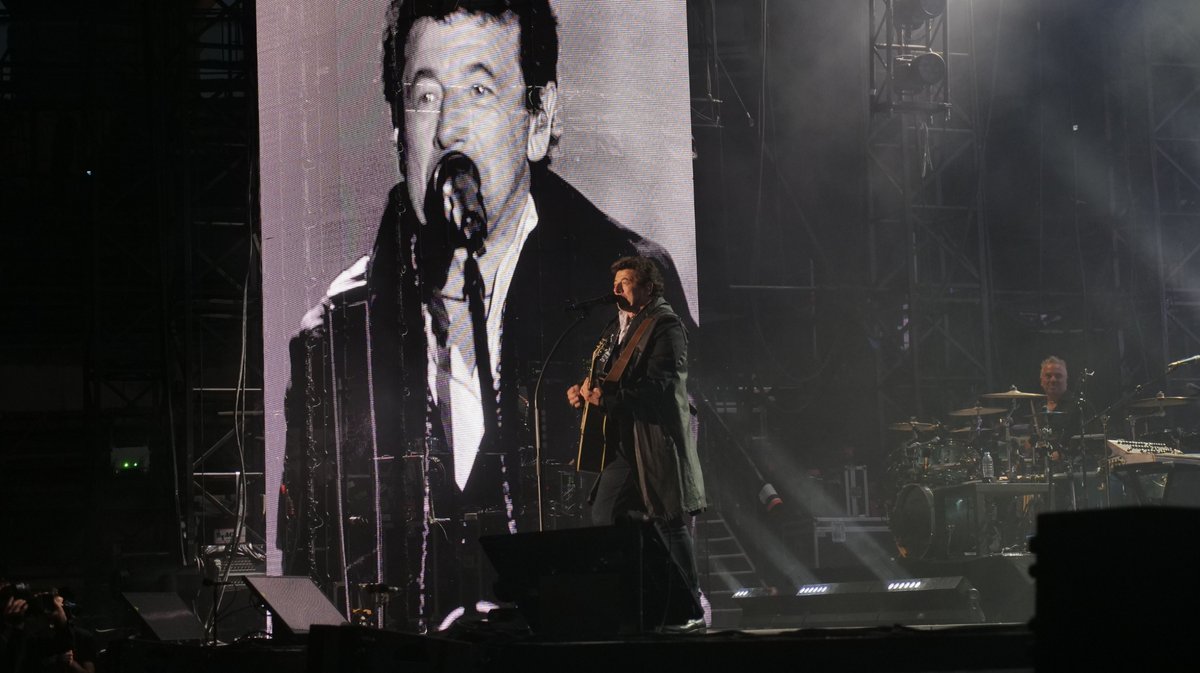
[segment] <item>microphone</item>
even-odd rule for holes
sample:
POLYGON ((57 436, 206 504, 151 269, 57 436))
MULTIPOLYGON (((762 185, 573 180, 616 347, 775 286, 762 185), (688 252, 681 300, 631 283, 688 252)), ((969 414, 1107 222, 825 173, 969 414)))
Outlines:
POLYGON ((445 222, 448 236, 449 249, 464 247, 472 254, 482 254, 484 240, 487 236, 487 217, 481 190, 481 181, 478 168, 470 158, 461 152, 453 151, 444 155, 436 165, 427 188, 425 201, 426 221, 430 224, 445 222))
POLYGON ((1167 365, 1167 371, 1170 372, 1184 365, 1199 361, 1200 361, 1200 355, 1195 355, 1183 359, 1172 362, 1167 365))
POLYGON ((568 305, 566 309, 567 312, 590 309, 595 306, 616 303, 619 297, 615 294, 609 293, 607 294, 574 302, 568 305))
POLYGON ((361 583, 357 586, 363 591, 367 593, 381 594, 385 593, 389 594, 394 593, 398 593, 402 590, 397 586, 392 586, 382 583, 361 583))

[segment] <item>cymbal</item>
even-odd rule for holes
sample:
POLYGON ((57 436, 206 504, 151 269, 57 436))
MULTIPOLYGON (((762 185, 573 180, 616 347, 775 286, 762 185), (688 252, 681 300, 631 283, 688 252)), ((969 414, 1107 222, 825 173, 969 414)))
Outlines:
POLYGON ((1177 396, 1164 396, 1160 394, 1156 397, 1143 399, 1132 402, 1129 406, 1133 408, 1150 408, 1180 406, 1186 405, 1195 401, 1197 398, 1177 396))
POLYGON ((962 409, 949 412, 948 416, 960 417, 983 416, 1003 413, 1008 410, 1003 408, 991 407, 984 407, 977 405, 975 407, 962 409))
POLYGON ((888 426, 890 430, 903 431, 930 432, 937 428, 937 424, 913 421, 907 421, 894 423, 888 426))
POLYGON ((990 399, 1007 399, 1011 400, 1026 399, 1036 399, 1045 398, 1047 395, 1040 393, 1028 393, 1020 391, 1014 387, 1007 391, 996 393, 988 393, 980 395, 980 397, 990 399))
POLYGON ((949 432, 952 434, 963 434, 972 432, 977 429, 973 426, 964 426, 950 429, 949 432))

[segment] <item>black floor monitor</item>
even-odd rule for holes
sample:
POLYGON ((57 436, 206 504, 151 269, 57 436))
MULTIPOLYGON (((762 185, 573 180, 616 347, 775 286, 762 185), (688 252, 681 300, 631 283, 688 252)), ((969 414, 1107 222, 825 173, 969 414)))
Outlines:
POLYGON ((662 538, 651 522, 483 537, 479 540, 499 576, 495 587, 497 599, 514 602, 535 633, 566 637, 649 633, 664 625, 680 624, 700 614, 698 602, 688 589, 679 567, 672 561, 662 538))
POLYGON ((199 619, 175 592, 124 592, 123 596, 153 636, 162 641, 200 641, 204 639, 204 629, 199 619))
POLYGON ((307 576, 284 576, 278 577, 256 576, 245 576, 243 580, 287 630, 296 635, 306 635, 313 624, 330 625, 339 625, 347 623, 342 614, 307 576))

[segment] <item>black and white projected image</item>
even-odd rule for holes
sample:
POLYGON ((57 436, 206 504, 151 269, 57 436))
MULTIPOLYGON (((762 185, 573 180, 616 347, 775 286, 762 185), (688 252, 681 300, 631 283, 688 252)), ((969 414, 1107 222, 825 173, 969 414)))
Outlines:
POLYGON ((580 321, 551 358, 549 350, 574 321, 568 304, 612 292, 612 261, 636 253, 655 259, 665 275, 666 297, 691 326, 697 317, 685 6, 680 2, 316 2, 258 3, 268 510, 269 570, 313 577, 347 615, 370 613, 374 623, 419 630, 435 628, 459 607, 490 598, 490 578, 476 539, 481 535, 577 524, 580 493, 565 496, 578 420, 562 398, 566 386, 582 377, 595 339, 616 310, 605 305, 580 321), (540 446, 535 442, 534 393, 542 369, 540 446), (397 587, 385 614, 374 586, 397 587), (539 503, 534 467, 539 455, 544 479, 539 503))

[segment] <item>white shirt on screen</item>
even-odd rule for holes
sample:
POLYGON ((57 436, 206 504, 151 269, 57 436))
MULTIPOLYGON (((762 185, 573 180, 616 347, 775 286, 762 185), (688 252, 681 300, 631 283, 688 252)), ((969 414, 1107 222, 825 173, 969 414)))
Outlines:
MULTIPOLYGON (((472 324, 464 289, 465 249, 458 248, 453 255, 445 286, 440 294, 449 324, 445 348, 441 347, 435 337, 433 320, 427 306, 422 305, 427 347, 427 385, 440 412, 446 438, 453 452, 455 482, 463 490, 469 478, 484 432, 484 422, 479 374, 477 370, 472 324)), ((493 383, 497 388, 489 393, 497 396, 500 383, 500 364, 502 321, 508 291, 524 244, 539 222, 532 196, 528 196, 515 240, 506 250, 490 253, 501 255, 494 278, 485 280, 484 306, 486 311, 487 339, 493 383)))

